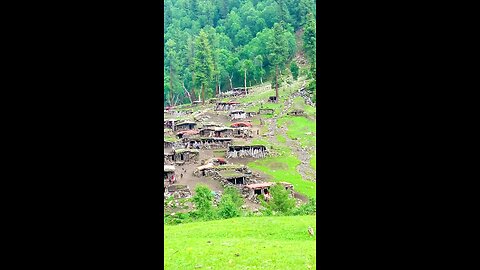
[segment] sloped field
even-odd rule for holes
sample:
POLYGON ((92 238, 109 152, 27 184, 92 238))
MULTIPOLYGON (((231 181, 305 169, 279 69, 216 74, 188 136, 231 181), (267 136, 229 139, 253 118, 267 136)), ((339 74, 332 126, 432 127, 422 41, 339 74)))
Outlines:
POLYGON ((310 236, 307 231, 310 225, 316 232, 316 223, 315 216, 293 216, 291 217, 246 217, 215 221, 190 223, 172 226, 165 225, 164 230, 164 259, 164 269, 316 269, 316 236, 310 236))

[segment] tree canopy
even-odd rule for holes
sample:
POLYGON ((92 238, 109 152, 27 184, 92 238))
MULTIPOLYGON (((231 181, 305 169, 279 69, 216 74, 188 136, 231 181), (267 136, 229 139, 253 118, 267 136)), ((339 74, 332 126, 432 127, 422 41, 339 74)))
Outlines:
POLYGON ((315 34, 315 19, 316 13, 315 0, 174 0, 164 0, 164 74, 164 105, 175 103, 183 104, 196 100, 203 100, 211 98, 221 91, 226 91, 233 87, 241 87, 259 84, 266 80, 275 80, 284 68, 288 68, 297 50, 295 33, 302 28, 309 37, 304 36, 305 52, 310 63, 314 62, 315 34))

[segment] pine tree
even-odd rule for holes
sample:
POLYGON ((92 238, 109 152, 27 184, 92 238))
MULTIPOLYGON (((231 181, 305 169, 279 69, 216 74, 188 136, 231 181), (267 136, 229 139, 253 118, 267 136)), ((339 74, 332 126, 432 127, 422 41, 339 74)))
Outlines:
POLYGON ((174 70, 175 68, 177 55, 176 54, 176 43, 171 39, 166 42, 167 58, 169 66, 170 82, 170 106, 174 106, 174 89, 173 85, 174 81, 174 70))
POLYGON ((201 85, 202 92, 202 103, 205 104, 205 88, 211 82, 214 71, 213 59, 213 55, 207 33, 202 29, 196 41, 195 60, 195 77, 201 85))
POLYGON ((192 37, 190 35, 187 40, 187 55, 189 66, 190 72, 191 70, 192 83, 191 87, 192 87, 190 95, 191 95, 192 100, 196 100, 195 87, 195 43, 192 37))
POLYGON ((284 29, 283 22, 279 23, 275 23, 274 28, 273 27, 274 32, 272 40, 267 44, 269 52, 269 59, 272 65, 275 66, 275 79, 276 99, 278 103, 279 98, 278 87, 278 83, 280 67, 284 65, 287 59, 288 55, 288 44, 284 37, 284 29))
POLYGON ((315 75, 316 71, 316 25, 315 18, 312 13, 309 13, 307 17, 307 21, 305 26, 304 37, 303 35, 304 48, 307 58, 310 64, 310 69, 312 73, 312 75, 315 75))

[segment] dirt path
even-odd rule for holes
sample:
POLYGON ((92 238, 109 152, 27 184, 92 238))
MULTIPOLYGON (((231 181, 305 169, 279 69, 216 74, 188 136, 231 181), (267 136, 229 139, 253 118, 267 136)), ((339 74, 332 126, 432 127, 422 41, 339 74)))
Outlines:
MULTIPOLYGON (((211 189, 215 191, 223 191, 224 189, 220 182, 213 180, 212 177, 198 177, 193 175, 193 171, 194 172, 198 166, 201 166, 200 162, 190 164, 186 164, 182 166, 176 166, 176 178, 178 184, 187 185, 194 196, 195 191, 194 191, 197 184, 205 184, 211 189)), ((208 159, 213 157, 213 150, 201 150, 200 153, 199 160, 208 159)))
MULTIPOLYGON (((310 165, 311 156, 310 152, 315 149, 302 148, 299 142, 291 139, 287 134, 288 129, 284 126, 277 128, 277 118, 284 116, 292 106, 293 102, 294 94, 285 101, 283 110, 280 114, 273 117, 269 129, 271 128, 275 130, 275 134, 280 134, 286 139, 286 143, 292 150, 292 151, 298 158, 301 162, 296 168, 299 173, 305 181, 306 180, 316 182, 316 172, 310 165)), ((305 85, 305 82, 302 84, 305 85)))

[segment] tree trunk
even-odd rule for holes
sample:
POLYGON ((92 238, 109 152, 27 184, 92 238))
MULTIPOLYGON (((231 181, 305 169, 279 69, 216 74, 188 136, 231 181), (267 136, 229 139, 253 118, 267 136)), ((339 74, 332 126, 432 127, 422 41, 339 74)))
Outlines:
POLYGON ((247 83, 246 80, 247 82, 246 75, 247 72, 245 68, 244 75, 244 79, 245 93, 247 90, 247 83))
POLYGON ((276 91, 276 102, 277 104, 279 99, 278 88, 278 65, 276 67, 275 85, 276 91))
POLYGON ((205 87, 203 83, 202 84, 202 104, 205 104, 205 87))
POLYGON ((172 66, 170 63, 170 105, 173 106, 174 106, 173 104, 174 100, 173 89, 173 79, 172 70, 172 66))
POLYGON ((195 80, 194 79, 194 73, 192 70, 192 88, 191 92, 192 100, 196 100, 195 90, 194 85, 195 80))
POLYGON ((182 82, 182 85, 185 92, 186 92, 187 96, 192 104, 193 104, 193 99, 192 101, 191 95, 187 89, 186 88, 184 84, 184 82, 182 82))
POLYGON ((261 84, 263 84, 263 77, 260 77, 261 84))
POLYGON ((216 92, 215 93, 217 97, 219 94, 219 89, 218 76, 217 75, 216 81, 216 85, 215 90, 216 92))
POLYGON ((232 90, 233 88, 232 80, 233 78, 233 71, 231 77, 229 77, 230 85, 231 88, 229 89, 232 90))

